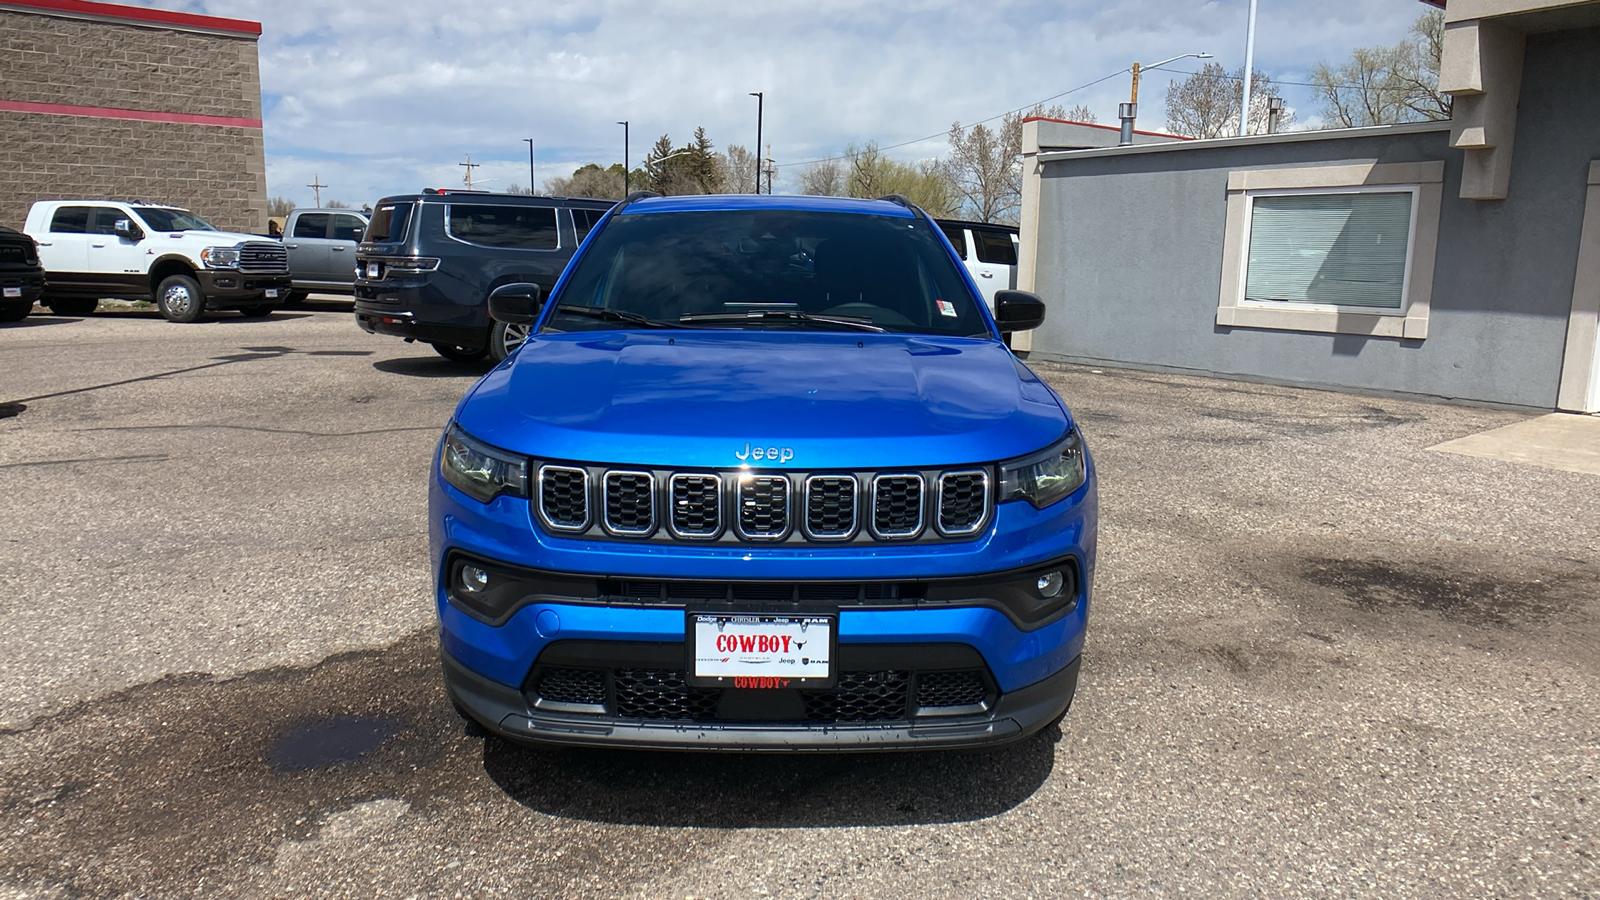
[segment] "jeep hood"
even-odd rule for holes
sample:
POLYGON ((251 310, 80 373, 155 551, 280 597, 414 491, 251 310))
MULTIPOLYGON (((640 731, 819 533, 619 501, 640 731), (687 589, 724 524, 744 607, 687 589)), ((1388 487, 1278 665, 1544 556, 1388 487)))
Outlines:
POLYGON ((646 331, 603 331, 534 336, 513 358, 487 375, 460 405, 456 419, 469 433, 493 445, 543 459, 682 468, 768 467, 801 470, 941 466, 994 462, 1041 449, 1065 434, 1071 422, 1055 395, 998 341, 902 334, 723 330, 646 331), (778 450, 781 466, 753 456, 755 448, 778 450))

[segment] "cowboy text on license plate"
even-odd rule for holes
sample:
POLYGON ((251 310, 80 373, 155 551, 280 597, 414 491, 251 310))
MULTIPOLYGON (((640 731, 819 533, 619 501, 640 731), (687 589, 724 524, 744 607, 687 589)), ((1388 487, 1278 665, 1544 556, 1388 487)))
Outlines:
POLYGON ((832 616, 794 616, 750 614, 690 614, 691 684, 740 688, 779 689, 831 685, 834 677, 831 660, 835 622, 832 616))

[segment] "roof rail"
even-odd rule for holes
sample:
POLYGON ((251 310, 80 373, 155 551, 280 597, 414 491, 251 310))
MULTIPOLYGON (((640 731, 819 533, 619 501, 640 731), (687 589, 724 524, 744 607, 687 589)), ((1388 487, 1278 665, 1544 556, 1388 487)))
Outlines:
POLYGON ((890 194, 878 198, 878 200, 895 203, 916 212, 917 208, 906 196, 900 194, 890 194))
POLYGON ((664 196, 658 192, 647 190, 641 190, 629 193, 615 208, 618 211, 638 200, 650 198, 656 198, 664 196))

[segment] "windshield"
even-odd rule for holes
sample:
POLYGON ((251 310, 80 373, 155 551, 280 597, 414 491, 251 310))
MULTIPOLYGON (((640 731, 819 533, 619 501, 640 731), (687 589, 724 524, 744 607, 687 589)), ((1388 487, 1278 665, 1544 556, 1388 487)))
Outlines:
POLYGON ((144 221, 151 231, 159 232, 208 231, 217 231, 218 229, 194 214, 182 209, 170 208, 142 207, 136 210, 137 216, 144 221))
POLYGON ((931 226, 923 219, 824 211, 767 209, 623 214, 612 218, 577 262, 544 329, 557 332, 649 326, 783 330, 880 331, 965 336, 992 335, 966 283, 931 226))

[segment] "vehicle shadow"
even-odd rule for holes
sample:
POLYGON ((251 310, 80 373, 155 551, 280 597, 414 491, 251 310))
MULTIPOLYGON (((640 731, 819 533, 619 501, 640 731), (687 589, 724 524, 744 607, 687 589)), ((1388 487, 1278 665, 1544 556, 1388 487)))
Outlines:
POLYGON ((394 358, 375 361, 372 367, 386 373, 421 378, 441 378, 480 377, 493 368, 494 364, 486 359, 472 362, 457 362, 438 357, 419 357, 394 358))
POLYGON ((77 321, 77 318, 55 317, 44 314, 34 313, 24 319, 12 322, 0 323, 0 328, 22 328, 66 324, 77 321))
POLYGON ((791 828, 925 824, 972 821, 1005 813, 1035 793, 1051 774, 1060 730, 1054 726, 1034 737, 987 752, 923 752, 839 755, 688 754, 610 750, 542 750, 491 738, 485 739, 484 772, 510 798, 529 809, 555 816, 595 822, 651 826, 729 828, 791 828))

